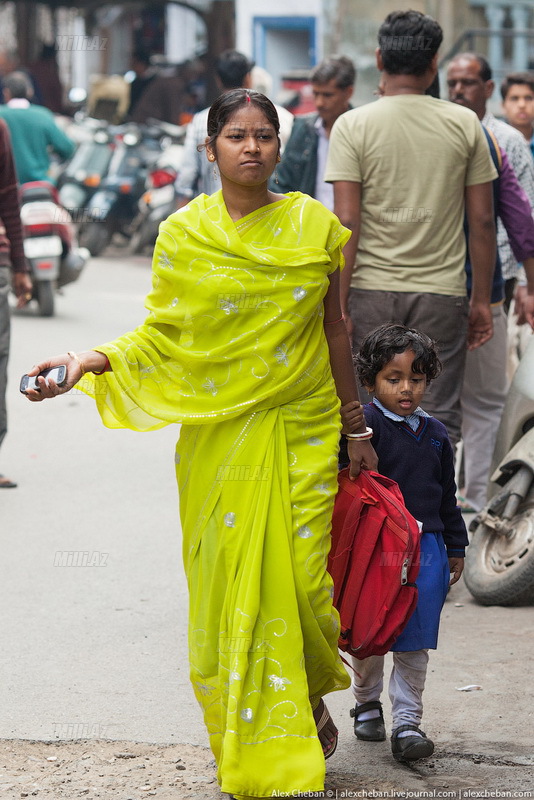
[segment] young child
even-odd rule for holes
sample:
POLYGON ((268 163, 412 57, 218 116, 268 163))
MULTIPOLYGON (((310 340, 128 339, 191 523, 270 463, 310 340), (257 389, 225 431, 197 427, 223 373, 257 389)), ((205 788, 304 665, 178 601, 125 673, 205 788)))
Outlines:
MULTIPOLYGON (((397 481, 403 494, 407 508, 423 525, 417 606, 406 627, 393 646, 393 667, 389 684, 393 720, 391 742, 393 756, 399 761, 411 761, 432 755, 435 745, 419 728, 423 711, 422 698, 428 662, 428 649, 436 649, 440 615, 448 590, 461 577, 468 538, 460 510, 456 505, 453 454, 445 426, 420 408, 419 404, 430 381, 440 373, 441 367, 433 342, 424 334, 399 324, 385 324, 366 336, 356 360, 356 368, 361 381, 374 398, 364 409, 366 423, 373 431, 372 443, 378 455, 380 472, 397 481)), ((380 695, 383 687, 384 656, 373 656, 362 660, 353 658, 353 690, 356 700, 356 708, 351 710, 356 738, 369 741, 384 741, 386 735, 380 695)), ((344 431, 356 429, 359 412, 355 403, 342 407, 344 431)))

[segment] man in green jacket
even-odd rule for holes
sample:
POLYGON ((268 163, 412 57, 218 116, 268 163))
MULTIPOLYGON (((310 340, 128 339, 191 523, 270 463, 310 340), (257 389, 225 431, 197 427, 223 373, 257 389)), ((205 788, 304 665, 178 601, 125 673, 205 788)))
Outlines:
POLYGON ((348 57, 328 57, 314 68, 310 76, 314 101, 318 112, 295 117, 291 135, 284 150, 281 162, 277 169, 278 182, 271 178, 271 189, 276 192, 301 191, 316 198, 328 208, 333 211, 333 186, 323 181, 329 144, 330 133, 337 118, 349 109, 356 78, 356 71, 353 63, 348 57))
POLYGON ((0 118, 4 119, 10 130, 14 159, 19 183, 43 180, 49 180, 50 155, 49 150, 53 150, 63 159, 69 158, 75 150, 75 145, 60 129, 55 123, 54 116, 46 107, 30 104, 33 91, 29 78, 22 72, 14 72, 3 78, 3 88, 6 104, 0 107, 0 118))

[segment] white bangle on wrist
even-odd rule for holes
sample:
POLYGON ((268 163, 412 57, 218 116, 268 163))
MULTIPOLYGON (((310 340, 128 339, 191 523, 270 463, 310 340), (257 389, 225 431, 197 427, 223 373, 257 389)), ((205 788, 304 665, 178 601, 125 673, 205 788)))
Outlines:
POLYGON ((365 432, 359 433, 349 433, 345 434, 346 438, 350 440, 361 441, 367 440, 372 438, 373 434, 373 429, 367 426, 365 432))

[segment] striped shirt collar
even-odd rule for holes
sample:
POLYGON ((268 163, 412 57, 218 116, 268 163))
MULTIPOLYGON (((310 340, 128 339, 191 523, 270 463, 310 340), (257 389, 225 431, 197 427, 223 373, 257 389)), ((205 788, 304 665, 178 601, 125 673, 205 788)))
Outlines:
POLYGON ((405 416, 399 415, 389 410, 375 397, 373 397, 372 402, 386 417, 396 422, 406 422, 415 433, 420 426, 421 417, 426 417, 430 416, 421 407, 417 407, 410 415, 405 416))

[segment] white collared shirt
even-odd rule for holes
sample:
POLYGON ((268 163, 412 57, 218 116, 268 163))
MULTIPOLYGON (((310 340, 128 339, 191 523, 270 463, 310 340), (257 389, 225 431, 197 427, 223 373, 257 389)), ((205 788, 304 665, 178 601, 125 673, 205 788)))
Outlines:
POLYGON ((321 117, 319 116, 314 125, 318 136, 317 161, 317 169, 315 189, 315 198, 331 211, 333 211, 334 205, 334 193, 333 184, 324 182, 323 177, 325 173, 328 154, 329 143, 329 139, 326 134, 321 117))
POLYGON ((8 101, 6 105, 11 108, 29 108, 30 104, 29 100, 25 98, 13 98, 8 101))
POLYGON ((372 403, 388 418, 397 422, 406 422, 415 433, 419 427, 421 417, 427 417, 430 415, 419 406, 409 415, 405 416, 399 415, 389 410, 375 397, 373 397, 372 403))

